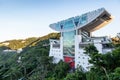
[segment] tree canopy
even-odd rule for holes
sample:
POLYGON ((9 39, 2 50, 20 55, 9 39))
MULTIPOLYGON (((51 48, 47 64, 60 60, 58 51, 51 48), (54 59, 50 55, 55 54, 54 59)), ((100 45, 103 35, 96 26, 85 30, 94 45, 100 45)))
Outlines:
MULTIPOLYGON (((105 54, 101 54, 99 53, 94 45, 89 45, 85 48, 86 52, 85 54, 86 54, 90 56, 90 58, 89 62, 93 65, 90 70, 91 71, 85 72, 81 70, 83 69, 79 68, 77 69, 73 72, 70 71, 70 66, 66 63, 62 61, 61 61, 57 64, 52 64, 53 58, 48 56, 49 55, 49 51, 50 45, 49 47, 49 38, 58 39, 60 34, 56 34, 52 33, 47 36, 42 37, 39 39, 34 40, 25 47, 24 47, 22 52, 18 54, 13 52, 3 53, 0 52, 0 80, 120 80, 120 46, 118 46, 111 52, 105 54), (48 44, 47 46, 44 46, 44 44, 48 44)), ((5 49, 9 49, 9 47, 4 47, 4 46, 0 48, 1 50, 5 49)))

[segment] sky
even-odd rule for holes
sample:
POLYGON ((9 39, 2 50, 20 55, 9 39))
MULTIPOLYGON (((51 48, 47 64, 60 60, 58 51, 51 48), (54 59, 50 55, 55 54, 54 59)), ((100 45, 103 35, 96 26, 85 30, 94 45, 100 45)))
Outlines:
POLYGON ((53 32, 57 32, 49 28, 49 24, 53 23, 70 18, 71 17, 77 16, 90 11, 100 8, 104 7, 114 18, 112 22, 104 27, 98 30, 93 33, 94 36, 111 36, 115 35, 120 32, 120 8, 120 0, 0 0, 0 41, 2 41, 14 39, 22 39, 30 37, 38 37, 46 35, 53 32))

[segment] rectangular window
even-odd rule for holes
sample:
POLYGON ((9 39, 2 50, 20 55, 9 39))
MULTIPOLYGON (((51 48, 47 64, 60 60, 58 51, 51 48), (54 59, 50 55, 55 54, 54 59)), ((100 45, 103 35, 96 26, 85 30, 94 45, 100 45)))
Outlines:
POLYGON ((83 14, 80 18, 80 25, 82 25, 86 23, 87 21, 87 14, 83 14))
POLYGON ((69 56, 74 56, 75 52, 75 31, 72 31, 68 32, 63 32, 63 51, 64 55, 69 56))
POLYGON ((65 29, 63 30, 66 30, 74 28, 73 20, 71 19, 67 20, 66 20, 63 28, 65 29))

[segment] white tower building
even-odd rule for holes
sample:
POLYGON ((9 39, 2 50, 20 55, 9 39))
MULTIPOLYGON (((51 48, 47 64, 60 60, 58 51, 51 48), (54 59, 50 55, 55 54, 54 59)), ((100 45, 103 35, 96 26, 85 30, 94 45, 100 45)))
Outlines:
POLYGON ((54 63, 58 63, 60 60, 64 60, 66 62, 70 64, 71 68, 77 68, 77 66, 81 66, 83 69, 87 71, 90 68, 91 64, 89 64, 88 60, 90 59, 88 55, 83 53, 85 52, 84 50, 85 46, 87 46, 89 44, 94 44, 94 45, 100 53, 105 53, 111 51, 112 49, 107 46, 110 41, 111 40, 107 37, 92 37, 91 33, 103 27, 107 24, 111 22, 112 18, 112 16, 103 8, 99 8, 101 9, 96 10, 83 14, 80 16, 73 17, 66 20, 61 21, 56 23, 50 24, 50 28, 54 29, 55 30, 60 32, 61 34, 60 40, 56 40, 50 39, 50 51, 49 56, 53 56, 54 58, 54 63))

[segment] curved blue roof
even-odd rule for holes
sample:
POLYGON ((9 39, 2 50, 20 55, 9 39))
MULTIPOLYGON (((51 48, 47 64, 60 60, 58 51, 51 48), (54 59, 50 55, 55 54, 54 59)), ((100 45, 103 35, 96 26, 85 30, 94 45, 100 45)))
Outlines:
MULTIPOLYGON (((56 23, 50 24, 50 27, 55 30, 58 31, 62 32, 75 30, 86 26, 88 24, 89 24, 101 15, 102 13, 107 12, 104 8, 101 8, 96 10, 80 15, 82 16, 78 16, 72 17, 68 19, 60 21, 56 23)), ((111 14, 107 13, 108 14, 110 15, 111 14)))

